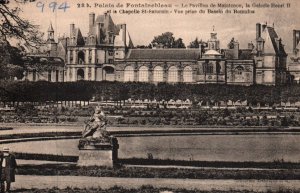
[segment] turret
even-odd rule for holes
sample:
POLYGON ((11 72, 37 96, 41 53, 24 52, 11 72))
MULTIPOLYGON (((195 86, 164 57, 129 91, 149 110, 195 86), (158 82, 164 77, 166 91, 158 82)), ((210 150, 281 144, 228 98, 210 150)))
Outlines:
POLYGON ((47 41, 54 41, 54 30, 52 26, 52 25, 51 21, 50 23, 47 33, 48 31, 48 36, 47 41))

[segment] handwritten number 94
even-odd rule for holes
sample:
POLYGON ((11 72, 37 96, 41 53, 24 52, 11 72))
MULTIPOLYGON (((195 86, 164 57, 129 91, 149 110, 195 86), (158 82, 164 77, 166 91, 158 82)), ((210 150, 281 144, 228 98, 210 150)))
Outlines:
POLYGON ((67 2, 66 2, 59 4, 56 2, 52 2, 45 6, 45 3, 44 3, 40 1, 38 3, 37 1, 36 7, 40 8, 41 12, 45 11, 43 10, 47 8, 49 8, 53 13, 56 10, 64 10, 64 13, 69 7, 70 9, 70 7, 67 2))

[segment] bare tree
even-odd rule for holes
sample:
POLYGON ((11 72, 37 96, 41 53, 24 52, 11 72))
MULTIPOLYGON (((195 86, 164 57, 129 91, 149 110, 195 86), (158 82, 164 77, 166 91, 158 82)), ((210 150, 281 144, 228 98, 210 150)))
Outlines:
POLYGON ((23 18, 19 15, 22 10, 21 11, 20 5, 29 2, 26 0, 15 0, 15 1, 8 3, 11 4, 15 4, 15 6, 13 5, 4 4, 0 4, 0 36, 2 39, 2 41, 7 41, 11 39, 16 39, 23 43, 27 46, 36 48, 40 46, 40 45, 44 43, 42 38, 43 34, 39 32, 39 27, 36 25, 34 25, 29 21, 23 18))
MULTIPOLYGON (((37 49, 46 42, 43 39, 43 33, 39 32, 39 26, 33 24, 26 19, 21 17, 20 14, 22 11, 21 6, 27 3, 33 2, 35 0, 11 0, 10 2, 8 1, 1 2, 0 7, 0 75, 0 79, 6 79, 12 77, 17 77, 21 78, 23 74, 22 72, 29 66, 24 65, 23 57, 25 53, 21 51, 23 46, 29 49, 37 49), (16 43, 17 47, 11 45, 12 41, 16 43)), ((31 65, 31 67, 36 67, 36 65, 31 65)))

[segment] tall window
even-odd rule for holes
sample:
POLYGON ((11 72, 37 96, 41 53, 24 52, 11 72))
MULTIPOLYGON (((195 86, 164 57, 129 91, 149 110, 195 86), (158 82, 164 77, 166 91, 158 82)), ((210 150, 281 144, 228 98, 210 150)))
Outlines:
POLYGON ((59 70, 54 71, 57 72, 55 73, 56 75, 55 81, 58 82, 59 82, 59 70))
POLYGON ((88 63, 91 64, 92 60, 92 51, 90 50, 88 50, 88 63))
POLYGON ((73 63, 73 50, 70 50, 70 63, 73 63))
POLYGON ((156 66, 153 71, 153 81, 156 82, 163 82, 163 68, 160 66, 156 66))
POLYGON ((31 80, 36 81, 37 77, 37 73, 36 70, 33 70, 32 73, 33 79, 31 80))
POLYGON ((186 66, 183 71, 183 82, 193 82, 193 76, 192 67, 188 66, 186 66))
POLYGON ((132 66, 127 66, 126 68, 125 66, 124 73, 124 81, 126 82, 130 81, 134 81, 134 70, 132 66))
POLYGON ((144 66, 143 66, 139 68, 139 74, 138 72, 139 78, 139 82, 148 82, 149 78, 148 67, 144 66))
POLYGON ((85 59, 85 55, 83 51, 79 51, 78 54, 78 64, 84 64, 85 59))
POLYGON ((203 69, 204 73, 209 74, 213 74, 213 63, 204 63, 203 69))
POLYGON ((50 69, 48 72, 48 81, 51 82, 52 80, 51 74, 52 72, 50 69))
POLYGON ((168 82, 178 82, 178 71, 177 67, 173 66, 171 66, 168 71, 168 82))

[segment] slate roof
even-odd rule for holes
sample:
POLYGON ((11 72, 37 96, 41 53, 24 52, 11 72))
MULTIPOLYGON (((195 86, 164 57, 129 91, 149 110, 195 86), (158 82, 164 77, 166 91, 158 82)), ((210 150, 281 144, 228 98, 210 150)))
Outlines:
POLYGON ((280 41, 278 44, 278 40, 279 38, 276 32, 273 27, 267 27, 267 30, 269 34, 270 38, 271 39, 274 50, 275 51, 277 55, 287 56, 286 52, 285 52, 283 44, 280 41))
POLYGON ((141 60, 162 61, 171 61, 178 60, 182 61, 187 60, 185 61, 197 60, 201 57, 201 53, 200 49, 130 49, 125 59, 128 60, 141 60))
POLYGON ((110 15, 111 14, 108 14, 104 15, 106 14, 97 16, 96 20, 95 21, 95 27, 97 23, 102 23, 104 24, 103 29, 103 31, 107 31, 114 32, 116 34, 117 34, 119 30, 115 24, 114 23, 110 15))
POLYGON ((64 38, 58 38, 58 44, 61 44, 65 51, 67 50, 67 39, 63 37, 64 38))
POLYGON ((85 44, 84 39, 80 30, 80 28, 75 28, 72 32, 72 37, 75 37, 75 45, 83 45, 85 44))

